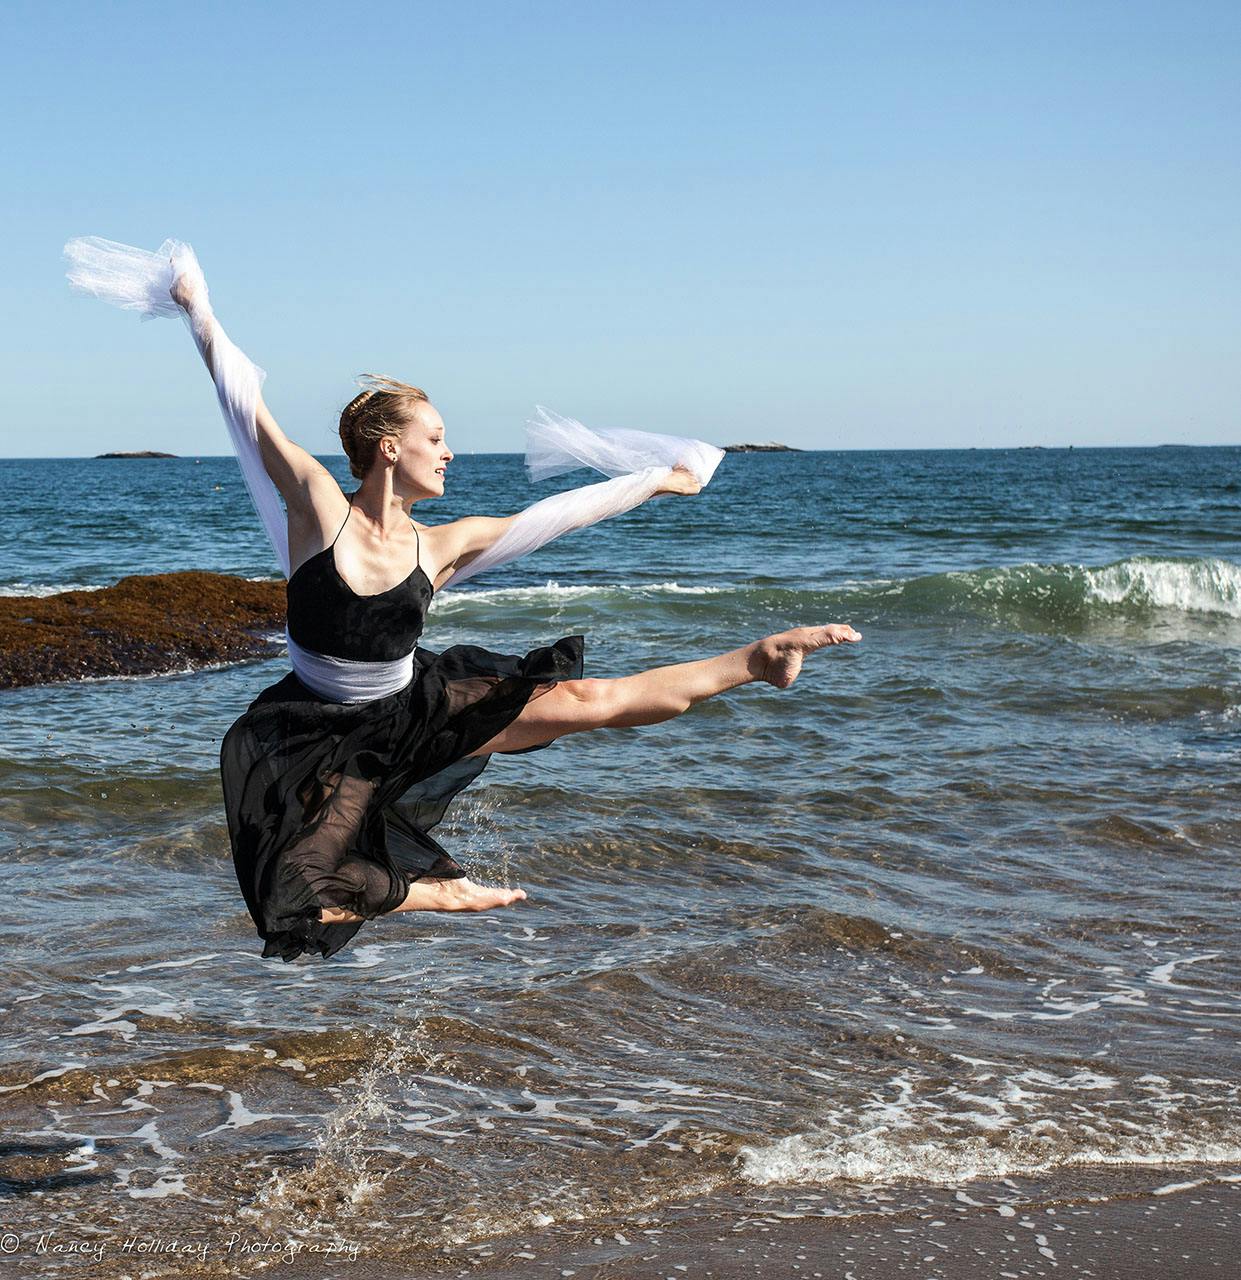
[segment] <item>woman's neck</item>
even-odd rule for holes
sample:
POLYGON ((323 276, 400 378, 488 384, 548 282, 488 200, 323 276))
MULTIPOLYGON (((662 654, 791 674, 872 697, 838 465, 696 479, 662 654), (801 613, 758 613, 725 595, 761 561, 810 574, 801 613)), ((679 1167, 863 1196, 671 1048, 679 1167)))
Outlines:
POLYGON ((402 495, 393 488, 390 470, 385 469, 382 476, 369 475, 363 479, 352 497, 352 506, 366 517, 374 525, 381 540, 393 535, 403 535, 408 531, 412 507, 420 499, 414 495, 402 495))

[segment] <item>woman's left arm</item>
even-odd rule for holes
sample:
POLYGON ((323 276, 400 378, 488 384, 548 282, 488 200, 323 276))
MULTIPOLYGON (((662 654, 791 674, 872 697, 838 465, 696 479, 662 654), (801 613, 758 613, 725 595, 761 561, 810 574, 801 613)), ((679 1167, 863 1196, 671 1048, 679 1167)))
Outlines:
POLYGON ((658 468, 631 476, 624 476, 554 495, 508 517, 468 517, 434 528, 432 554, 441 567, 435 575, 435 589, 525 555, 556 537, 633 508, 660 494, 693 495, 703 488, 697 477, 685 467, 658 468))

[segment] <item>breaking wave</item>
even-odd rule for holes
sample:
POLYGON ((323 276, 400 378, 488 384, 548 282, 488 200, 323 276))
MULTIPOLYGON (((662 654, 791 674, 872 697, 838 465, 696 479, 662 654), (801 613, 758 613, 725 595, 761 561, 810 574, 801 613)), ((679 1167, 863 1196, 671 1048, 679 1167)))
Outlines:
POLYGON ((505 608, 517 611, 572 604, 594 610, 678 602, 681 607, 734 610, 741 604, 752 603, 791 609, 868 606, 918 612, 1011 613, 1037 616, 1048 622, 1083 620, 1092 616, 1137 615, 1164 612, 1241 618, 1241 565, 1219 558, 1190 559, 1135 557, 1102 566, 1030 563, 885 580, 855 581, 808 589, 777 582, 752 582, 736 586, 666 582, 563 585, 553 580, 537 586, 504 587, 447 593, 436 600, 436 611, 448 616, 505 608))

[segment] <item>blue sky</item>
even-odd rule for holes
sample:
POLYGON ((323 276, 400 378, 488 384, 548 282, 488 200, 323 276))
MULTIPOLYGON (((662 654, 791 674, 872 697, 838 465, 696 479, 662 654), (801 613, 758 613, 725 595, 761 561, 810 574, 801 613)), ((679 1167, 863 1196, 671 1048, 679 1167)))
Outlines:
POLYGON ((208 381, 181 326, 138 320, 68 291, 59 254, 69 236, 92 233, 153 248, 168 235, 190 240, 204 265, 217 313, 236 342, 269 373, 266 398, 290 435, 318 453, 336 452, 335 421, 359 371, 385 372, 424 386, 444 415, 456 450, 520 450, 523 420, 536 401, 589 423, 693 434, 718 442, 774 438, 814 448, 1238 442, 1241 322, 1241 8, 1234 4, 989 4, 594 3, 7 5, 0 78, 6 126, 0 454, 46 456, 144 448, 208 455, 229 450, 208 381))

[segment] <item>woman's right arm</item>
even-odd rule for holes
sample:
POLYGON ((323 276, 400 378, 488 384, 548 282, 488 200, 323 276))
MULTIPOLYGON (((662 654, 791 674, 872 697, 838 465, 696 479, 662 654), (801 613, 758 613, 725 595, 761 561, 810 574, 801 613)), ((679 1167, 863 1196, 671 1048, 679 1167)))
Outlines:
POLYGON ((256 426, 261 456, 265 469, 284 499, 291 517, 310 517, 316 508, 323 509, 325 498, 343 498, 342 490, 327 468, 304 449, 288 438, 272 416, 260 394, 256 411, 256 426))
MULTIPOLYGON (((255 419, 258 446, 265 471, 284 499, 292 520, 314 520, 314 511, 336 496, 343 496, 339 485, 329 471, 309 453, 287 436, 271 414, 260 393, 257 400, 255 419)), ((194 284, 184 276, 178 276, 171 290, 174 301, 188 314, 194 302, 194 284)), ((201 335, 200 349, 208 369, 214 379, 216 375, 213 335, 210 330, 201 335)))

